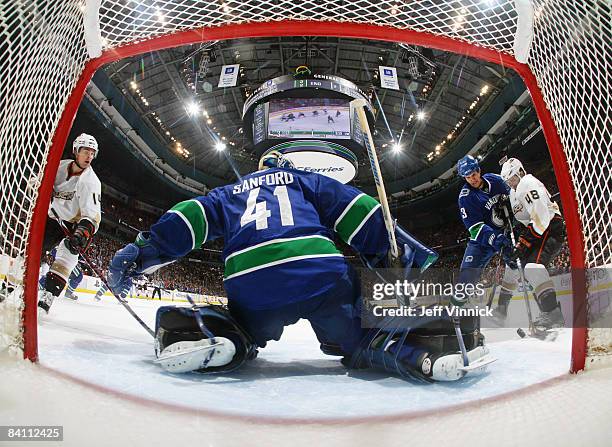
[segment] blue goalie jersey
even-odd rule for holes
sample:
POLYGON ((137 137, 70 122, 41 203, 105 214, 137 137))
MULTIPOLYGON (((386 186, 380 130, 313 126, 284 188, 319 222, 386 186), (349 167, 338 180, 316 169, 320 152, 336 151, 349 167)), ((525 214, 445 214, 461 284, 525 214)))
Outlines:
POLYGON ((356 189, 324 176, 291 169, 274 168, 249 174, 239 182, 212 190, 209 194, 179 203, 166 213, 151 228, 151 240, 164 254, 173 258, 180 258, 208 241, 223 237, 224 285, 230 299, 244 308, 261 310, 273 308, 311 298, 328 291, 347 271, 345 260, 333 241, 335 234, 362 254, 373 255, 386 253, 389 248, 388 236, 384 226, 380 204, 373 198, 356 189))
POLYGON ((509 195, 510 191, 508 186, 499 175, 487 173, 483 175, 482 179, 484 183, 483 188, 474 188, 466 183, 461 190, 459 195, 458 202, 459 209, 462 220, 470 235, 470 242, 485 245, 491 246, 495 236, 503 231, 503 221, 494 214, 494 206, 500 199, 502 195, 509 195))

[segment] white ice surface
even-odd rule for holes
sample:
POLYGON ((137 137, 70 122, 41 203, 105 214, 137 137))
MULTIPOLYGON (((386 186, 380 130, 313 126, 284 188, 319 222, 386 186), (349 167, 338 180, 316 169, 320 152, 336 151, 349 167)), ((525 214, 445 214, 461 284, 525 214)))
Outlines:
MULTIPOLYGON (((571 333, 564 331, 554 343, 530 339, 519 339, 513 329, 487 330, 487 335, 491 351, 498 359, 486 374, 454 383, 416 384, 373 371, 347 372, 337 358, 323 355, 307 322, 302 321, 286 329, 282 339, 261 350, 258 358, 240 370, 224 376, 209 376, 197 374, 172 375, 164 372, 154 363, 152 339, 114 298, 105 297, 97 303, 90 294, 81 294, 77 302, 59 297, 39 325, 39 352, 42 365, 91 383, 132 396, 175 405, 237 415, 267 417, 319 419, 392 415, 439 409, 508 393, 566 374, 569 368, 571 333)), ((153 327, 156 308, 166 302, 133 299, 128 302, 147 324, 153 327)))

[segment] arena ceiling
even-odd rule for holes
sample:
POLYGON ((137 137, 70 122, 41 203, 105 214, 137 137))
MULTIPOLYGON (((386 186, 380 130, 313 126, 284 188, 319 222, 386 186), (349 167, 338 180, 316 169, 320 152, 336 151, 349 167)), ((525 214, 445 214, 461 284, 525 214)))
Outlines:
MULTIPOLYGON (((488 109, 501 91, 517 75, 503 67, 452 53, 385 42, 323 37, 267 38, 231 40, 179 47, 130 58, 105 66, 105 73, 147 124, 162 144, 186 165, 229 182, 236 181, 235 169, 242 175, 257 169, 257 159, 242 127, 242 112, 245 99, 266 80, 294 72, 296 67, 306 64, 314 73, 340 76, 353 82, 371 95, 376 114, 374 134, 375 143, 380 155, 383 174, 390 182, 408 178, 443 160, 462 136, 488 109), (378 71, 379 65, 397 67, 400 91, 379 88, 378 71), (221 67, 226 64, 241 64, 237 87, 217 88, 221 67), (219 141, 226 145, 226 151, 217 150, 219 141)), ((361 187, 372 186, 373 180, 366 160, 362 158, 356 184, 361 187)))

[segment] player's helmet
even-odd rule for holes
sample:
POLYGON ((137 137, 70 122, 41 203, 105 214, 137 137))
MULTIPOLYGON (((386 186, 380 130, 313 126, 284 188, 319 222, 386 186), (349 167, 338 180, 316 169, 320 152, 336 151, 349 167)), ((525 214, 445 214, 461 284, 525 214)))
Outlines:
POLYGON ((86 133, 82 133, 74 140, 73 145, 73 154, 76 156, 78 153, 79 149, 84 147, 89 148, 95 151, 94 159, 98 152, 98 143, 94 137, 86 133))
POLYGON ((260 170, 277 167, 282 168, 290 168, 295 169, 295 165, 292 161, 285 157, 278 151, 272 151, 265 154, 260 158, 258 169, 260 170))
POLYGON ((480 169, 479 163, 478 163, 477 159, 470 155, 466 155, 458 161, 457 166, 458 173, 461 177, 465 177, 480 169))
POLYGON ((502 166, 501 172, 500 174, 503 180, 507 182, 514 176, 522 177, 526 173, 522 164, 518 159, 514 158, 509 158, 502 166))

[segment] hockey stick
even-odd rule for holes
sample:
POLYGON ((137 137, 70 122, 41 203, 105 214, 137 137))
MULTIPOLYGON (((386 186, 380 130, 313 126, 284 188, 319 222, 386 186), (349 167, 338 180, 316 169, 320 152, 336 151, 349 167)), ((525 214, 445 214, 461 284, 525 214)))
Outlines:
MULTIPOLYGON (((535 327, 533 323, 533 319, 531 309, 529 302, 529 298, 526 286, 526 281, 521 259, 516 260, 521 282, 521 286, 523 293, 526 306, 527 313, 529 326, 530 335, 539 338, 541 338, 537 336, 540 334, 535 327)), ((516 241, 514 233, 514 229, 512 219, 509 214, 508 207, 503 207, 504 213, 509 226, 509 231, 512 245, 516 248, 516 241)), ((517 334, 523 338, 524 336, 524 332, 521 328, 517 328, 517 334)))
MULTIPOLYGON (((136 320, 151 336, 155 338, 155 334, 153 330, 134 312, 128 304, 116 296, 108 284, 101 271, 96 267, 93 264, 85 253, 79 251, 79 254, 83 259, 88 266, 99 278, 108 289, 111 293, 136 320)), ((64 223, 59 217, 55 211, 51 208, 52 211, 56 219, 63 231, 66 237, 70 237, 71 233, 64 223)))
POLYGON ((381 204, 383 217, 389 238, 390 246, 390 250, 393 260, 399 259, 399 252, 395 235, 395 223, 391 215, 388 203, 384 184, 374 144, 372 135, 370 131, 365 112, 366 101, 362 99, 351 100, 351 104, 357 112, 361 128, 364 135, 364 141, 369 158, 372 171, 378 194, 379 200, 381 204))
POLYGON ((503 260, 501 260, 495 270, 494 282, 492 288, 492 289, 487 300, 486 307, 490 308, 494 299, 497 288, 499 286, 497 278, 499 277, 500 270, 503 263, 503 260))

